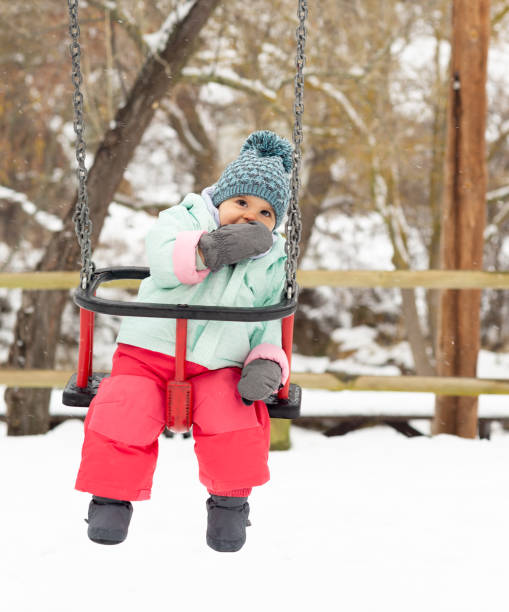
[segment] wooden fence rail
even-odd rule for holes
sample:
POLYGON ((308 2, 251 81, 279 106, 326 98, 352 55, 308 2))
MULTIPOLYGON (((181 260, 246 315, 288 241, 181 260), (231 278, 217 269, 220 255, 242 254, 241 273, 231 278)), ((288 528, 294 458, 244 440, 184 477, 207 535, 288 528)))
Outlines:
MULTIPOLYGON (((370 376, 362 375, 345 377, 338 373, 327 372, 319 374, 293 372, 291 381, 307 389, 323 389, 333 391, 380 391, 403 392, 426 392, 440 395, 469 396, 476 396, 482 394, 509 394, 509 380, 473 378, 443 377, 409 376, 370 376)), ((28 370, 0 369, 0 385, 15 387, 40 388, 64 388, 73 372, 64 370, 28 370)))
MULTIPOLYGON (((497 272, 466 270, 298 270, 297 281, 301 287, 310 288, 322 286, 369 288, 373 287, 394 288, 410 288, 421 287, 431 289, 509 289, 509 272, 497 272)), ((79 280, 79 272, 40 272, 6 273, 0 274, 0 288, 36 290, 68 290, 77 287, 79 280)), ((139 280, 121 280, 103 284, 102 287, 113 286, 119 288, 138 288, 139 280)))

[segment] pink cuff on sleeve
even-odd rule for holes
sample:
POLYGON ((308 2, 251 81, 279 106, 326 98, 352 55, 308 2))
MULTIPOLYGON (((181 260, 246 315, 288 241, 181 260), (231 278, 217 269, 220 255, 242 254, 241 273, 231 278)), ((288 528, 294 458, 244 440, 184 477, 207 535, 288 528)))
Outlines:
POLYGON ((184 284, 196 284, 204 280, 206 276, 210 273, 209 269, 198 271, 196 268, 196 247, 202 235, 207 232, 200 230, 192 231, 180 232, 177 236, 173 252, 173 266, 175 274, 180 282, 184 284))
POLYGON ((280 365, 282 372, 282 384, 285 385, 290 373, 288 360, 285 352, 281 348, 269 343, 264 343, 257 346, 250 351, 243 365, 245 365, 258 358, 271 360, 280 365))

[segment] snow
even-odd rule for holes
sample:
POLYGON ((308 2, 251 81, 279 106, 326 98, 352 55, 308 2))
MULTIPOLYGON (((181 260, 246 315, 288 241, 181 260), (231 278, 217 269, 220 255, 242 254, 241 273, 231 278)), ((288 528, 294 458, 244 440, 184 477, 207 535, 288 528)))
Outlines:
MULTIPOLYGON (((251 495, 252 523, 245 548, 233 555, 213 553, 204 543, 206 490, 199 484, 191 440, 162 438, 152 501, 137 503, 128 540, 119 547, 100 547, 86 539, 87 496, 73 489, 84 431, 80 420, 70 420, 44 436, 7 438, 5 425, 0 422, 0 485, 2 489, 0 582, 2 609, 12 612, 58 612, 120 609, 127 612, 158 606, 222 611, 337 609, 349 612, 380 610, 423 612, 506 611, 509 490, 509 434, 494 424, 491 440, 466 440, 445 436, 408 439, 386 427, 367 428, 343 437, 328 438, 316 432, 292 428, 292 450, 270 453, 271 481, 251 495)), ((392 250, 381 215, 377 211, 363 217, 325 213, 321 214, 303 267, 393 269, 392 250), (337 232, 342 240, 323 240, 327 232, 337 232)), ((175 150, 176 134, 163 120, 151 125, 125 174, 137 199, 168 205, 177 202, 191 180, 179 174, 166 150, 175 150)), ((406 341, 389 347, 377 346, 373 327, 344 328, 332 332, 342 351, 353 354, 339 359, 293 355, 293 371, 339 371, 349 374, 398 375, 402 364, 411 368, 412 358, 406 341)), ((337 392, 304 389, 302 412, 305 416, 320 415, 404 413, 431 415, 435 406, 433 393, 337 392)), ((142 210, 130 210, 113 201, 94 256, 97 265, 145 265, 143 237, 154 218, 142 210)), ((400 110, 413 114, 423 110, 422 90, 407 84, 426 81, 434 41, 424 34, 408 45, 394 48, 403 63, 404 89, 394 84, 393 98, 400 110)), ((373 136, 343 92, 309 74, 307 81, 337 101, 358 130, 374 144, 373 136)), ((182 2, 158 31, 143 37, 153 53, 157 53, 167 40, 176 19, 182 19, 195 2, 182 2)), ((479 377, 507 378, 509 355, 479 352, 479 377)), ((62 221, 36 208, 24 195, 0 187, 0 197, 14 199, 43 226, 57 232, 62 221)), ((96 363, 107 368, 114 348, 114 320, 96 331, 96 363)), ((490 50, 489 71, 497 86, 505 82, 507 45, 502 43, 490 50)), ((274 100, 274 91, 259 81, 246 80, 221 65, 214 74, 274 100)), ((480 397, 479 415, 509 415, 509 398, 501 395, 480 397)), ((4 360, 21 294, 10 291, 12 313, 4 314, 0 343, 4 360)), ((73 160, 74 127, 55 118, 50 125, 73 160)), ((41 254, 24 244, 10 263, 10 270, 30 269, 41 254)), ((426 268, 425 248, 417 230, 410 230, 410 249, 413 268, 426 268)), ((213 83, 202 89, 207 100, 229 102, 235 98, 226 87, 213 83)), ((60 390, 52 392, 51 413, 85 414, 85 409, 62 407, 60 390)), ((399 293, 386 291, 379 308, 399 307, 399 293)), ((199 78, 204 70, 188 67, 184 74, 199 78)), ((5 414, 4 388, 0 386, 0 414, 5 414)), ((442 66, 448 59, 449 45, 442 44, 442 66)), ((506 187, 488 195, 504 199, 506 187)), ((429 424, 419 421, 416 427, 424 431, 429 424)), ((337 302, 330 300, 328 308, 337 311, 337 302)), ((489 83, 490 99, 498 91, 489 83)), ((8 257, 0 244, 0 259, 8 257)), ((337 179, 345 172, 338 164, 337 179)))
POLYGON ((369 132, 369 130, 362 118, 356 110, 354 106, 343 92, 334 87, 329 83, 321 82, 323 81, 312 75, 307 76, 308 83, 313 86, 313 87, 322 91, 338 102, 346 113, 349 119, 362 135, 366 136, 371 147, 374 147, 376 143, 373 134, 369 132))
POLYGON ((126 169, 124 176, 138 200, 166 206, 177 203, 182 199, 182 195, 191 189, 192 179, 181 174, 176 177, 175 160, 182 148, 178 141, 175 131, 169 126, 167 121, 159 111, 156 118, 146 130, 141 143, 136 149, 132 160, 126 169))
MULTIPOLYGON (((2 608, 11 612, 77 612, 115 608, 129 612, 152 606, 163 607, 169 598, 174 607, 214 611, 275 609, 308 610, 310 606, 354 612, 389 609, 393 612, 506 611, 506 555, 509 545, 509 532, 505 529, 509 506, 509 434, 495 424, 491 440, 465 440, 446 435, 408 439, 386 427, 367 428, 338 438, 292 427, 292 450, 270 453, 271 482, 254 490, 251 498, 252 522, 245 547, 236 554, 217 554, 205 545, 205 489, 199 484, 192 440, 160 438, 159 459, 151 502, 137 502, 127 542, 117 547, 101 547, 87 540, 85 519, 89 496, 73 490, 83 436, 82 422, 71 419, 44 436, 6 437, 5 424, 0 424, 0 488, 4 491, 0 524, 2 608)), ((335 392, 303 389, 304 415, 325 414, 404 412, 427 415, 433 412, 434 395, 425 393, 335 392)), ((503 378, 509 366, 509 355, 480 352, 479 376, 503 378)), ((509 397, 481 396, 479 414, 508 413, 509 397)), ((328 359, 294 356, 294 370, 325 371, 333 366, 328 359)), ((353 347, 362 346, 363 337, 369 340, 369 330, 358 330, 355 335, 343 337, 353 347)), ((53 391, 51 412, 64 412, 59 391, 53 391)), ((0 387, 0 413, 5 410, 0 387)), ((414 424, 423 431, 427 424, 420 421, 414 424)))
MULTIPOLYGON (((205 491, 198 479, 192 441, 179 436, 169 439, 162 437, 151 502, 136 502, 128 540, 114 548, 96 545, 87 540, 85 519, 89 496, 73 490, 83 437, 82 422, 71 419, 44 436, 6 437, 5 424, 0 424, 0 489, 4 491, 0 524, 2 608, 11 612, 58 612, 121 609, 126 612, 167 604, 180 608, 214 611, 275 609, 308 610, 310 606, 327 610, 339 608, 354 612, 389 609, 393 612, 452 612, 506 612, 506 557, 509 546, 509 532, 506 528, 509 505, 509 434, 495 424, 491 440, 466 440, 444 435, 409 439, 386 427, 368 428, 339 437, 328 438, 319 433, 292 427, 290 451, 270 453, 271 481, 254 489, 250 502, 252 524, 245 547, 236 554, 219 554, 205 545, 205 491)), ((428 415, 433 411, 434 395, 425 393, 335 392, 303 389, 303 415, 324 414, 403 412, 428 415)), ((503 377, 509 366, 509 355, 480 352, 479 376, 503 377)), ((508 413, 509 397, 481 396, 479 414, 508 413)), ((330 368, 329 359, 294 356, 294 369, 321 372, 330 368)), ((53 391, 51 412, 64 412, 59 391, 53 391)), ((363 339, 357 335, 347 339, 356 347, 363 339)), ((416 428, 423 430, 426 424, 419 421, 416 428)))
MULTIPOLYGON (((499 199, 503 200, 509 197, 509 184, 498 189, 493 190, 487 193, 487 200, 490 201, 494 201, 499 199)), ((509 129, 509 124, 508 127, 509 129)))
POLYGON ((168 16, 161 27, 157 32, 146 34, 143 37, 152 54, 156 54, 163 51, 169 37, 176 23, 183 21, 195 3, 195 0, 191 0, 177 5, 174 10, 168 16))
POLYGON ((62 220, 54 215, 38 209, 35 204, 28 199, 25 194, 17 192, 0 184, 0 200, 4 199, 10 201, 18 203, 24 211, 26 213, 34 218, 37 223, 49 230, 54 232, 59 231, 63 228, 62 220))
MULTIPOLYGON (((278 95, 271 89, 265 87, 261 81, 243 78, 238 75, 235 71, 227 68, 214 69, 214 77, 227 83, 232 83, 236 88, 246 90, 249 92, 253 92, 268 99, 269 100, 276 101, 278 95)), ((182 72, 185 76, 206 79, 210 74, 210 68, 205 71, 191 67, 185 67, 182 72)))
MULTIPOLYGON (((0 424, 0 488, 4 491, 0 523, 2 608, 11 612, 58 612, 121 609, 125 612, 167 605, 213 611, 275 609, 308 610, 310 606, 359 612, 390 608, 391 612, 507 611, 505 563, 509 542, 506 520, 509 509, 509 435, 496 426, 491 441, 463 440, 448 436, 408 439, 383 426, 332 438, 293 427, 291 451, 270 453, 271 481, 251 495, 252 521, 246 546, 237 554, 217 554, 205 545, 205 489, 199 484, 191 440, 162 438, 152 501, 136 503, 128 541, 117 547, 101 547, 88 541, 84 522, 89 496, 73 490, 83 436, 81 422, 72 419, 44 436, 7 438, 4 424, 0 424)), ((423 393, 341 392, 303 389, 303 415, 396 412, 432 415, 434 395, 423 393)), ((344 350, 356 349, 354 357, 337 361, 294 355, 294 371, 322 371, 338 369, 354 373, 397 374, 397 367, 385 365, 394 350, 401 360, 406 346, 376 347, 371 327, 334 331, 344 350)), ((129 260, 140 261, 144 247, 139 232, 154 221, 148 214, 112 204, 97 255, 100 262, 124 257, 114 239, 120 225, 130 247, 129 260)), ((509 365, 509 355, 480 352, 479 376, 505 378, 509 365)), ((509 397, 481 396, 480 414, 508 414, 509 397)), ((59 390, 52 393, 52 413, 63 412, 59 390)), ((96 342, 101 354, 107 342, 96 342)), ((0 387, 0 413, 5 411, 0 387)), ((423 430, 427 423, 417 422, 417 428, 423 430)))
POLYGON ((0 525, 2 593, 2 608, 11 612, 58 612, 120 609, 126 612, 163 607, 216 611, 273 609, 306 610, 310 607, 364 612, 388 608, 392 612, 506 611, 506 561, 509 539, 506 527, 509 508, 509 436, 499 431, 490 442, 464 440, 448 436, 408 439, 384 427, 364 430, 341 437, 327 438, 315 432, 292 428, 292 450, 270 453, 271 481, 251 495, 251 525, 245 547, 236 554, 219 554, 205 546, 205 489, 199 484, 191 440, 162 438, 152 501, 136 503, 128 540, 117 547, 103 547, 89 542, 84 521, 89 496, 73 490, 82 439, 82 424, 71 420, 42 437, 6 438, 1 424, 0 465, 0 486, 4 492, 0 525))
MULTIPOLYGON (((358 215, 350 215, 334 212, 330 215, 327 210, 322 214, 318 216, 315 223, 317 231, 313 232, 308 249, 301 266, 302 269, 315 269, 319 268, 332 269, 395 269, 392 261, 393 249, 386 231, 382 217, 378 212, 372 212, 362 216, 358 215), (340 240, 324 240, 322 233, 340 236, 340 240), (370 245, 369 249, 364 248, 366 244, 370 245)), ((418 241, 418 234, 414 229, 410 236, 413 252, 420 256, 423 251, 423 246, 418 241)), ((424 257, 420 257, 420 261, 424 261, 424 257)))
POLYGON ((131 266, 135 261, 137 266, 147 266, 144 238, 155 221, 155 217, 142 210, 132 210, 113 202, 109 205, 108 212, 100 236, 100 244, 94 252, 94 260, 98 267, 109 266, 113 261, 115 266, 131 266), (125 244, 129 245, 127 249, 125 244))
POLYGON ((488 75, 487 86, 489 99, 491 99, 496 90, 493 83, 496 83, 499 87, 501 86, 507 92, 509 85, 507 79, 507 55, 509 52, 509 43, 502 37, 496 41, 496 44, 491 44, 489 49, 488 60, 488 75))

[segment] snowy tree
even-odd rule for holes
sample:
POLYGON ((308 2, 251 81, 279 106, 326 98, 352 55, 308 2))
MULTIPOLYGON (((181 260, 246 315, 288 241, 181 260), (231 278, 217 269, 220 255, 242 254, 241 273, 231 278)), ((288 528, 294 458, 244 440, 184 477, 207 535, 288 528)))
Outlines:
MULTIPOLYGON (((103 224, 107 209, 121 181, 125 169, 146 129, 150 123, 161 100, 179 77, 194 48, 197 37, 217 4, 217 0, 198 0, 187 6, 182 16, 173 15, 161 39, 161 45, 148 55, 127 96, 125 104, 118 110, 95 154, 94 161, 88 176, 88 189, 91 215, 98 231, 103 224)), ((25 292, 16 323, 15 338, 10 351, 9 362, 12 366, 47 368, 53 366, 60 328, 61 315, 68 298, 67 294, 60 292, 25 292)), ((8 434, 15 435, 46 432, 49 427, 49 390, 9 388, 6 392, 6 400, 8 408, 8 434)), ((73 204, 64 217, 64 229, 52 238, 37 268, 41 270, 74 269, 79 250, 73 237, 73 204)))

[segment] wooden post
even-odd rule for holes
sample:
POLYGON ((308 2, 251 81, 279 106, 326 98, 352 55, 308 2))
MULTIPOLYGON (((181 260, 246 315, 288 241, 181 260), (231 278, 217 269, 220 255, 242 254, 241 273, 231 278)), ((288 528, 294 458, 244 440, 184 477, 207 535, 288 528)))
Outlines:
MULTIPOLYGON (((448 126, 442 222, 441 267, 445 269, 481 269, 485 226, 485 206, 487 175, 485 157, 486 95, 487 56, 489 41, 490 0, 452 0, 452 37, 451 82, 449 93, 448 126)), ((439 313, 437 375, 475 377, 480 337, 480 290, 446 290, 441 293, 439 313)), ((433 433, 449 433, 468 438, 477 436, 477 397, 436 396, 433 433)))

